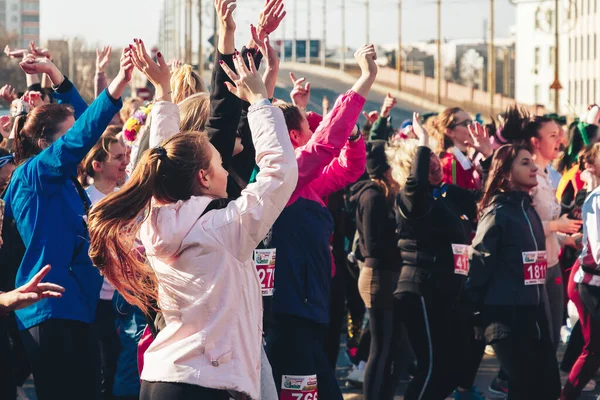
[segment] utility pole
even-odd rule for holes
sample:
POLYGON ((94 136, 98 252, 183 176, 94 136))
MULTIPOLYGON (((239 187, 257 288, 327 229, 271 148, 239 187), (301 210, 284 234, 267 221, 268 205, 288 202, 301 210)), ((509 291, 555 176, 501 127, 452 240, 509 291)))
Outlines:
POLYGON ((321 45, 321 66, 324 67, 326 66, 326 49, 327 27, 327 1, 323 0, 323 6, 322 10, 323 18, 323 31, 321 45))
POLYGON ((311 2, 310 0, 304 0, 306 1, 307 9, 307 32, 306 49, 305 51, 306 63, 309 64, 311 63, 311 54, 310 50, 311 50, 310 46, 311 40, 311 2))
POLYGON ((559 0, 555 0, 555 11, 554 15, 555 19, 554 24, 555 46, 554 51, 554 81, 550 88, 554 91, 554 109, 555 113, 560 114, 560 91, 562 88, 559 77, 560 77, 559 61, 559 0))
POLYGON ((366 0, 365 6, 366 6, 365 14, 366 22, 365 26, 366 34, 366 40, 365 44, 370 44, 370 0, 366 0))
POLYGON ((398 90, 402 90, 402 0, 398 0, 398 50, 396 56, 397 79, 398 81, 397 86, 398 90))
POLYGON ((490 97, 490 115, 494 116, 494 104, 496 88, 495 85, 495 46, 494 48, 495 34, 494 30, 495 24, 495 11, 494 0, 490 0, 490 15, 489 30, 488 53, 488 90, 490 97))
POLYGON ((173 0, 175 1, 176 13, 175 30, 176 28, 176 40, 177 56, 176 56, 179 60, 183 59, 181 51, 181 33, 180 29, 181 23, 181 0, 173 0))
POLYGON ((294 0, 294 19, 293 32, 292 53, 292 62, 297 62, 297 19, 298 15, 297 10, 297 1, 299 0, 294 0))
POLYGON ((191 36, 192 26, 192 0, 186 0, 185 5, 185 63, 192 65, 192 40, 191 36))
POLYGON ((441 0, 437 0, 437 58, 436 62, 437 70, 437 103, 441 105, 442 93, 442 51, 441 47, 442 43, 442 36, 441 15, 442 17, 441 8, 441 0))
POLYGON ((345 33, 345 0, 341 0, 341 17, 342 21, 341 26, 341 34, 342 32, 341 41, 341 52, 340 69, 343 73, 345 70, 345 54, 346 50, 345 33))
POLYGON ((202 16, 202 0, 198 0, 198 16, 199 30, 198 41, 199 39, 198 46, 198 68, 200 76, 202 76, 204 64, 203 66, 204 59, 203 56, 203 36, 202 31, 203 27, 202 16))

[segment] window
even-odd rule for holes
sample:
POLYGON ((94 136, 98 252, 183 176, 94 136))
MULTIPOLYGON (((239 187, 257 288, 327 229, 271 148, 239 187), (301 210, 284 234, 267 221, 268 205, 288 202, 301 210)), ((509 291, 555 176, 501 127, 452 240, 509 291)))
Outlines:
POLYGON ((569 49, 568 47, 569 60, 570 62, 573 61, 573 53, 572 38, 569 38, 569 49))
POLYGON ((534 88, 534 104, 539 104, 540 100, 540 85, 535 85, 534 88))
POLYGON ((39 27, 24 27, 23 30, 23 34, 28 35, 39 35, 40 31, 39 32, 39 27))
POLYGON ((22 15, 22 21, 25 22, 39 22, 39 15, 22 15))
POLYGON ((578 61, 578 39, 576 36, 574 39, 574 44, 573 48, 574 52, 574 60, 572 61, 578 61))
POLYGON ((538 68, 540 64, 540 48, 538 47, 537 46, 534 50, 534 64, 535 68, 538 68))
POLYGON ((26 3, 22 3, 23 7, 23 10, 28 11, 38 11, 39 9, 39 3, 37 2, 24 2, 26 3))
POLYGON ((553 46, 552 45, 549 49, 549 62, 550 66, 554 66, 555 60, 555 47, 553 46))

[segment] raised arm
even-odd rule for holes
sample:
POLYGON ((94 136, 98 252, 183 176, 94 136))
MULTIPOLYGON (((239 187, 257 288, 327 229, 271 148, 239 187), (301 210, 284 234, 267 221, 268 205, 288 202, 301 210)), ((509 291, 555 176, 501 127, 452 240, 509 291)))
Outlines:
POLYGON ((258 243, 262 240, 285 206, 296 185, 297 177, 297 165, 282 111, 270 104, 265 86, 252 63, 247 68, 241 57, 237 55, 234 60, 238 75, 226 66, 225 70, 236 85, 228 84, 228 89, 242 99, 252 104, 249 110, 248 117, 253 140, 256 147, 256 162, 260 169, 255 183, 249 185, 243 190, 240 198, 230 203, 225 210, 217 211, 214 220, 219 239, 225 248, 241 261, 249 259, 258 243))
POLYGON ((217 13, 220 25, 220 32, 218 46, 218 56, 216 60, 211 81, 210 106, 210 114, 206 126, 206 130, 212 143, 222 156, 224 168, 228 169, 231 163, 236 138, 236 134, 241 114, 241 100, 231 93, 227 88, 227 83, 232 84, 232 81, 224 71, 223 66, 227 66, 230 70, 234 68, 233 58, 235 51, 234 37, 236 26, 233 16, 233 12, 237 6, 236 0, 215 0, 215 9, 217 13))
POLYGON ((110 60, 112 50, 111 46, 106 46, 100 49, 96 49, 96 70, 94 80, 94 90, 96 99, 108 85, 105 70, 110 60))
POLYGON ((88 152, 96 143, 116 113, 120 110, 122 103, 120 98, 126 85, 130 81, 133 68, 133 64, 128 51, 124 51, 121 60, 121 68, 118 76, 101 95, 83 114, 67 132, 29 162, 25 164, 26 172, 31 175, 31 181, 37 182, 41 189, 48 189, 47 183, 61 183, 75 173, 78 165, 88 152))

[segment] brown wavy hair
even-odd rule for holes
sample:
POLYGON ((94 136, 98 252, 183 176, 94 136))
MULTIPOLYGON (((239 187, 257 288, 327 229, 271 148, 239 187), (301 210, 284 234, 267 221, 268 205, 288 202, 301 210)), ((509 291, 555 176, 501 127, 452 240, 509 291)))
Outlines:
POLYGON ((94 178, 95 174, 93 166, 93 161, 104 162, 109 157, 110 147, 115 144, 120 143, 120 140, 111 131, 105 132, 86 156, 80 165, 78 177, 81 185, 85 187, 89 185, 89 179, 94 178))
POLYGON ((524 142, 516 144, 508 144, 501 147, 495 152, 492 161, 487 180, 485 184, 483 196, 479 204, 479 212, 482 213, 485 209, 491 205, 494 196, 500 193, 507 192, 513 190, 509 180, 509 177, 512 166, 520 151, 525 150, 531 152, 529 147, 524 142))
POLYGON ((153 304, 157 301, 157 282, 155 274, 144 261, 144 257, 134 248, 135 238, 150 209, 152 198, 163 205, 190 199, 193 193, 195 177, 201 169, 209 170, 212 153, 207 133, 187 132, 173 136, 162 144, 166 154, 157 148, 145 152, 129 180, 119 191, 109 195, 93 207, 89 216, 90 249, 89 254, 94 264, 127 301, 147 312, 154 308, 153 304))

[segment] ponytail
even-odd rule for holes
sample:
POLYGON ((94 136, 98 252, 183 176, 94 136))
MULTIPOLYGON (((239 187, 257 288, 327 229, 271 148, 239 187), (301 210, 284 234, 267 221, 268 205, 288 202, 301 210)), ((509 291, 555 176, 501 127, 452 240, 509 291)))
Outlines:
POLYGON ((144 263, 142 254, 134 249, 136 236, 142 224, 149 213, 152 198, 162 204, 168 204, 191 198, 196 177, 199 170, 209 170, 212 152, 206 133, 190 132, 176 135, 164 143, 162 147, 158 147, 145 152, 129 181, 118 191, 101 200, 92 210, 89 216, 90 248, 89 254, 93 262, 107 279, 130 304, 137 306, 145 312, 153 309, 153 305, 157 300, 157 282, 155 274, 148 265, 144 263))
POLYGON ((195 94, 202 92, 207 92, 206 87, 200 76, 192 70, 192 66, 185 64, 174 72, 171 77, 171 87, 173 92, 172 99, 174 104, 178 104, 187 98, 195 94))

